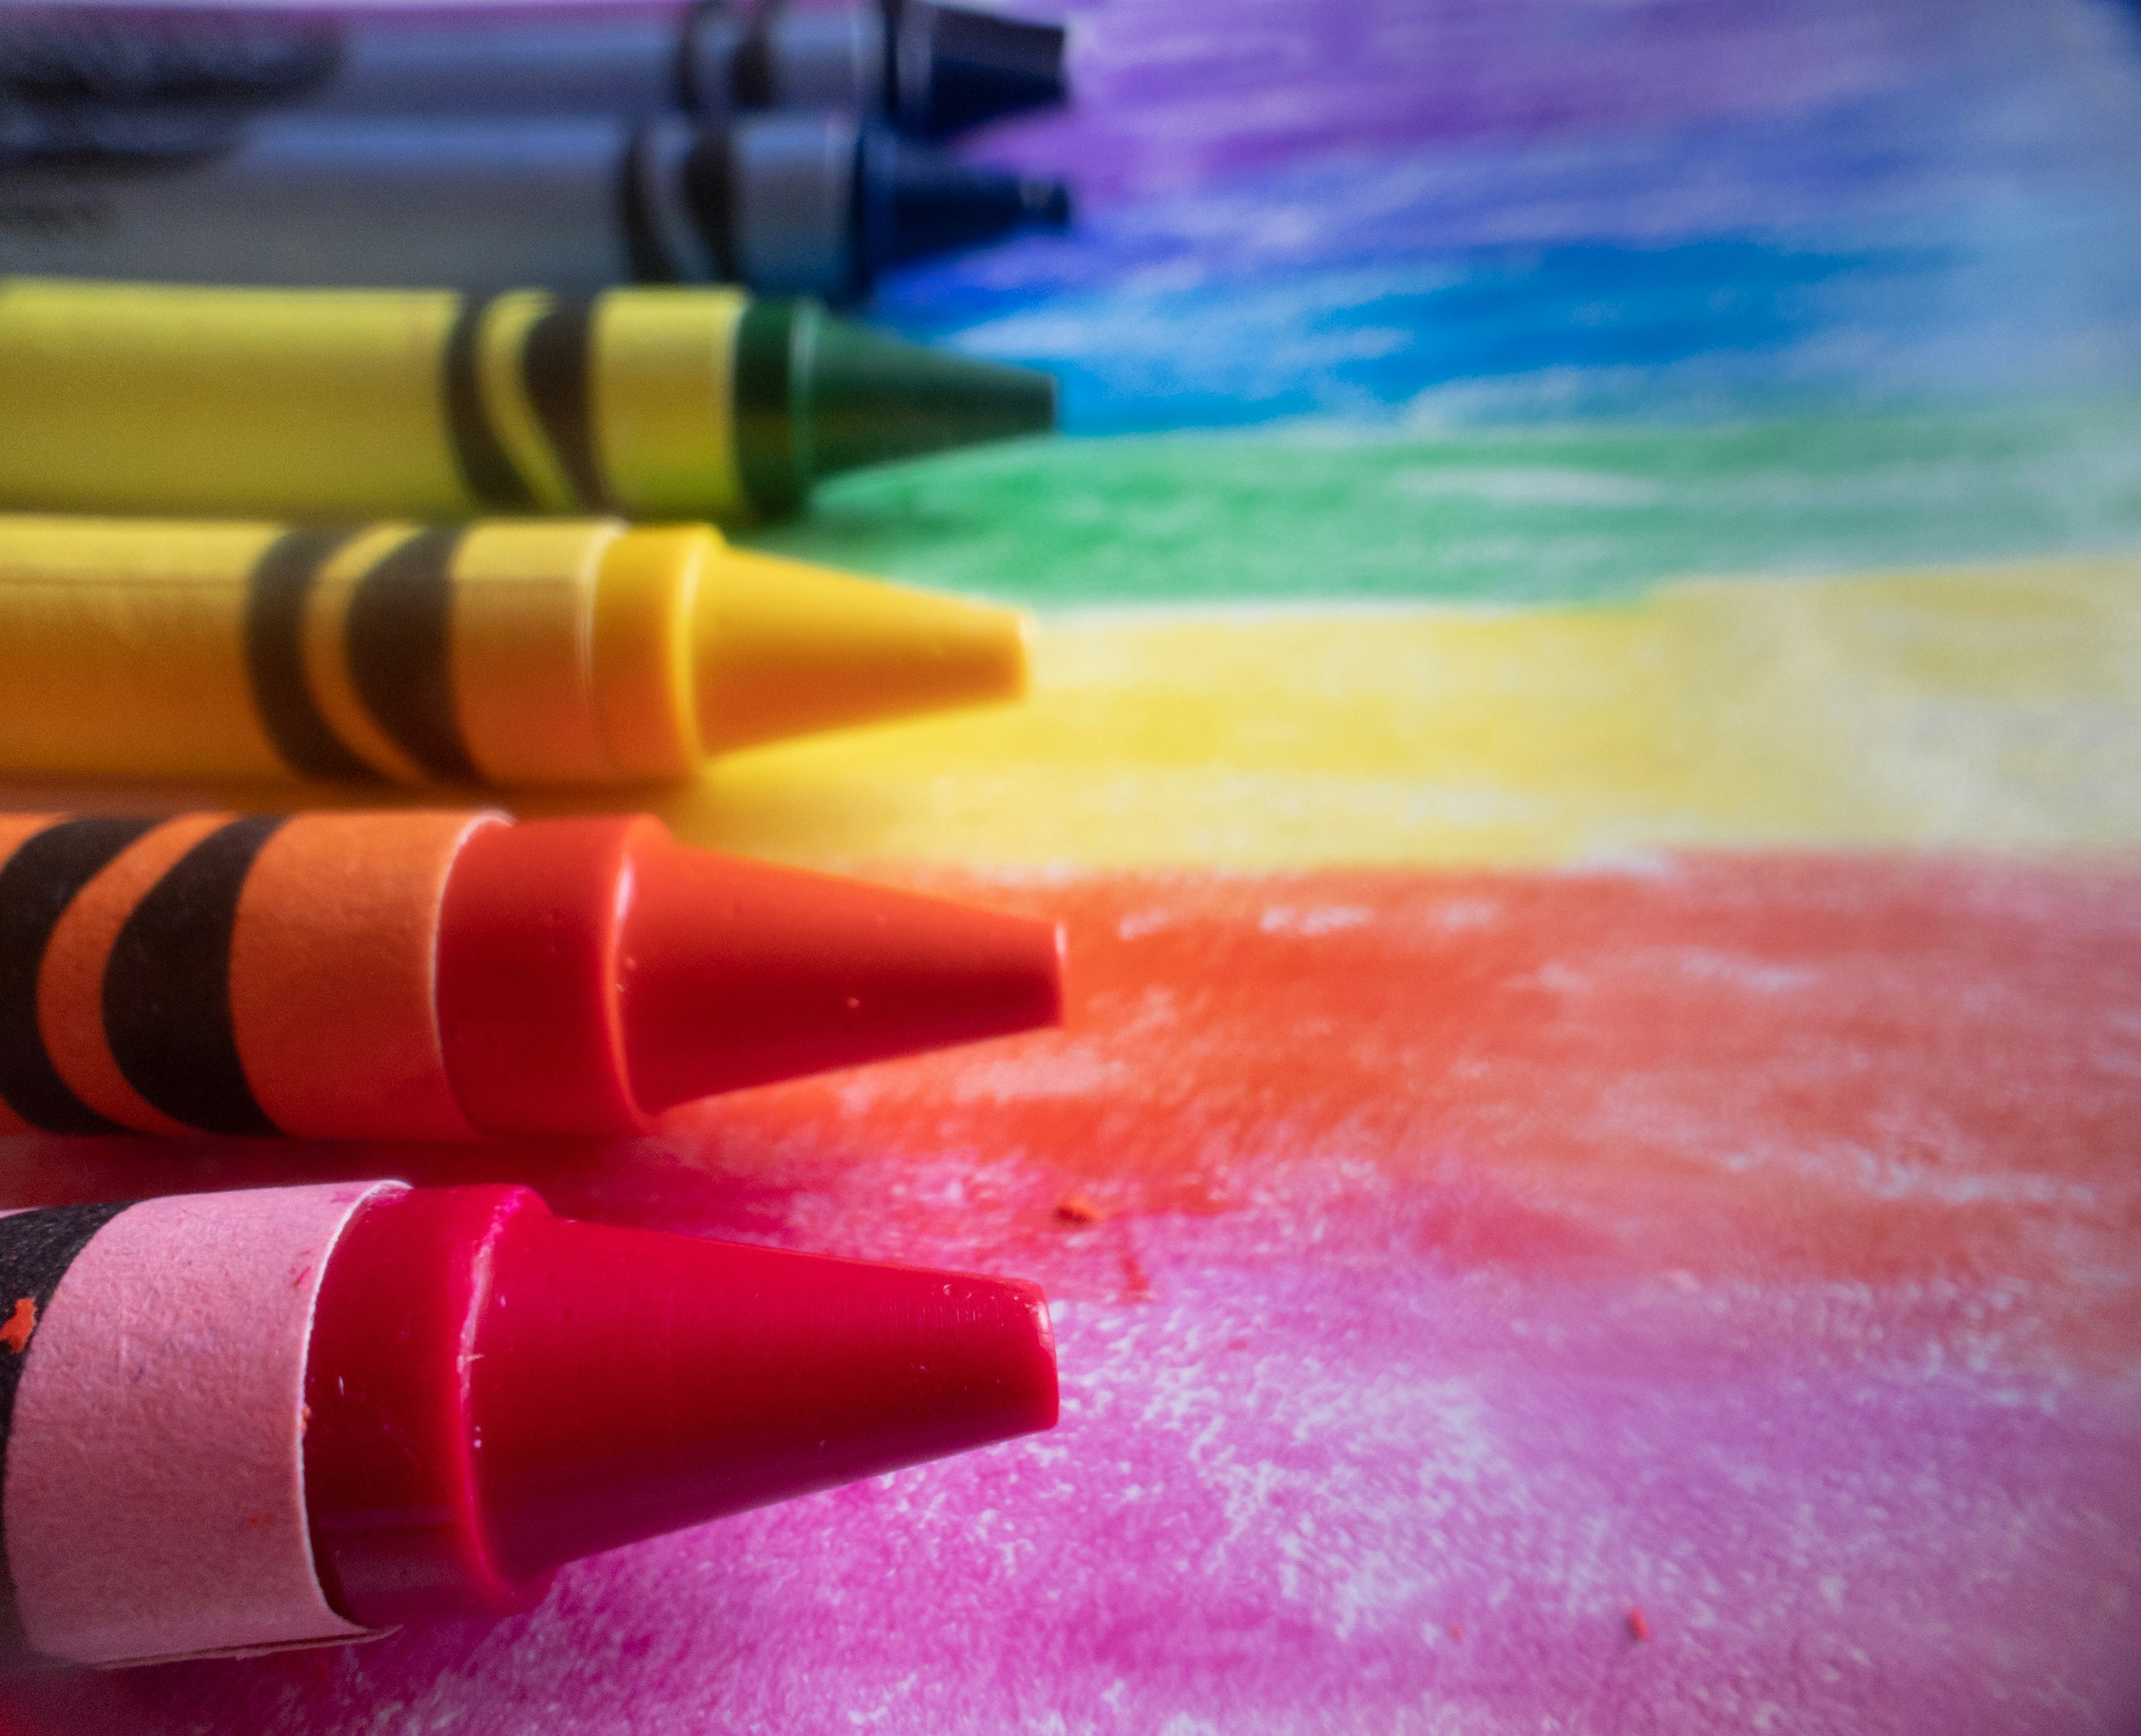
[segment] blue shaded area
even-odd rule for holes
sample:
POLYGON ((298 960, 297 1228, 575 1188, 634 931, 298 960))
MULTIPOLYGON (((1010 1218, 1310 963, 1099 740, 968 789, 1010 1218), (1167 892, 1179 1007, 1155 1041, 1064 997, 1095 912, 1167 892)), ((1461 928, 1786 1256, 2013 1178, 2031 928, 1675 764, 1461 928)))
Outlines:
POLYGON ((1839 100, 1793 111, 1591 137, 1534 137, 1348 153, 1100 213, 1072 238, 1036 238, 910 273, 887 286, 877 315, 907 332, 1058 373, 1069 430, 1094 433, 1244 424, 1307 416, 1349 420, 1532 419, 1572 416, 1732 416, 2141 385, 2141 79, 2123 64, 2104 88, 2068 88, 2043 69, 1979 66, 1970 77, 1896 98, 1839 100))
MULTIPOLYGON (((1301 274, 1179 291, 1069 298, 959 334, 963 348, 1051 367, 1062 381, 1066 427, 1087 432, 1210 426, 1309 416, 1371 419, 1414 408, 1452 383, 1533 381, 1533 390, 1566 408, 1572 394, 1626 396, 1628 374, 1681 370, 1704 357, 1720 381, 1728 357, 1740 372, 1775 377, 1791 370, 1795 354, 1822 331, 1907 311, 1909 282, 1942 268, 1938 251, 1843 253, 1789 251, 1754 241, 1719 239, 1639 250, 1598 244, 1482 250, 1418 264, 1301 274)), ((1690 382, 1671 395, 1683 408, 1700 390, 1690 382)))

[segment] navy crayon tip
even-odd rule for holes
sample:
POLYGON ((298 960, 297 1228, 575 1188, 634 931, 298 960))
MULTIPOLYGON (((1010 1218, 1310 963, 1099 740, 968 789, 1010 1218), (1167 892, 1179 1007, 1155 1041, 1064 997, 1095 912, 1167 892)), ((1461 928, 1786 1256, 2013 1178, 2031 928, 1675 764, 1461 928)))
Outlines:
POLYGON ((862 208, 864 252, 870 270, 995 242, 1025 228, 1062 228, 1070 218, 1070 192, 1061 183, 1026 177, 1003 170, 963 162, 938 150, 913 144, 874 129, 864 145, 864 183, 862 208))
POLYGON ((1021 182, 1021 197, 1029 225, 1059 231, 1069 229, 1074 215, 1071 190, 1063 181, 1031 178, 1021 182))
POLYGON ((1067 95, 1063 67, 1066 32, 1060 26, 930 3, 926 0, 908 0, 898 8, 898 72, 903 98, 917 82, 909 68, 926 68, 926 96, 919 105, 902 101, 902 122, 931 137, 944 137, 1015 113, 1062 104, 1067 95))

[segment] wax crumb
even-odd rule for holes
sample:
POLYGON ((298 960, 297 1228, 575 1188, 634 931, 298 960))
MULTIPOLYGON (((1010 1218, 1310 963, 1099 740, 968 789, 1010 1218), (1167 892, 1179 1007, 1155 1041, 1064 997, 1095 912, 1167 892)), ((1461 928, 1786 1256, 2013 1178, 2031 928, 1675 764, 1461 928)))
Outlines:
POLYGON ((1124 1300, 1133 1301, 1149 1300, 1153 1293, 1150 1280, 1134 1253, 1125 1252, 1121 1261, 1125 1286, 1124 1300))
POLYGON ((1449 1624, 1448 1631, 1450 1638, 1454 1641, 1461 1641, 1464 1635, 1464 1630, 1462 1624, 1449 1624))
POLYGON ((1106 1215, 1100 1206, 1081 1193, 1074 1193, 1063 1197, 1054 1208, 1054 1214, 1058 1222, 1069 1225, 1085 1227, 1100 1222, 1106 1215))
POLYGON ((25 1296, 17 1300, 11 1316, 0 1327, 0 1344, 4 1344, 11 1353, 19 1355, 23 1352, 37 1324, 37 1311, 34 1298, 25 1296))
POLYGON ((1640 1607, 1632 1606, 1627 1612, 1627 1625, 1631 1639, 1637 1642, 1647 1641, 1650 1637, 1650 1630, 1644 1614, 1640 1607))

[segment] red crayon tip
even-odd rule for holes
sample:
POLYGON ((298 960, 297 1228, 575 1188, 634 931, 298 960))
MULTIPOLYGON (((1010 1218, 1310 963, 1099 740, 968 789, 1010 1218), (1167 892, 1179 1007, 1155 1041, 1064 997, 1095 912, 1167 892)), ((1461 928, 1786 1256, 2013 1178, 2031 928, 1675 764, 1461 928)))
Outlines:
POLYGON ((1058 1402, 1052 1335, 1042 1293, 1024 1282, 842 1260, 554 1219, 525 1188, 474 1188, 416 1192, 368 1204, 345 1233, 322 1286, 308 1376, 307 1498, 323 1583, 349 1618, 377 1625, 421 1616, 525 1606, 562 1562, 736 1512, 1054 1425, 1058 1402))
POLYGON ((485 1443, 480 1482, 500 1565, 523 1579, 581 1556, 1055 1424, 1058 1393, 1045 1298, 1032 1284, 823 1257, 533 1217, 503 1246, 493 1267, 493 1306, 479 1331, 470 1409, 485 1443))
POLYGON ((1059 1023, 1063 1014, 1059 935, 1053 925, 850 880, 692 849, 664 836, 637 853, 637 887, 625 919, 621 977, 626 1051, 635 1096, 649 1113, 720 1091, 1059 1023))
POLYGON ((1054 926, 879 886, 691 848, 644 816, 536 821, 479 832, 456 858, 442 907, 438 971, 441 1034, 455 1094, 472 1123, 490 1132, 628 1130, 659 1111, 716 1092, 1056 1023, 1063 1011, 1060 942, 1054 926))

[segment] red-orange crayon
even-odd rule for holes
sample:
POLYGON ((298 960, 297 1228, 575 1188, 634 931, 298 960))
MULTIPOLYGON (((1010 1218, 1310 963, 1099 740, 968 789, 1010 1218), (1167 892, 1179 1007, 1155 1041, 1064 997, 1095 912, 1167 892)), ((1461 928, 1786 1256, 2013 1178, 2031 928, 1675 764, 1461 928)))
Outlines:
POLYGON ((1052 925, 853 881, 692 849, 645 815, 511 823, 494 813, 420 811, 174 818, 0 816, 0 1131, 216 1133, 381 1139, 638 1131, 662 1110, 712 1093, 1057 1022, 1062 1006, 1058 937, 1052 925))

